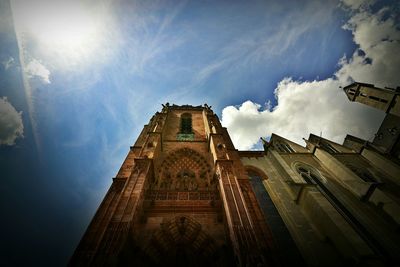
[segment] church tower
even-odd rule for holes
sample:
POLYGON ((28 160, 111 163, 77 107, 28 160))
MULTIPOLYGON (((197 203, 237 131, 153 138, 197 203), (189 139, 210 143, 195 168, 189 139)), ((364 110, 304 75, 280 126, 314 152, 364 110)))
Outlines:
POLYGON ((209 106, 170 105, 166 103, 161 112, 156 113, 144 128, 128 154, 75 252, 70 262, 71 266, 103 265, 124 266, 279 266, 280 262, 276 257, 270 231, 264 219, 246 171, 241 161, 239 153, 235 148, 227 132, 209 106))
POLYGON ((371 84, 368 84, 355 82, 343 88, 343 89, 350 101, 358 102, 383 111, 386 113, 385 117, 373 141, 369 145, 378 152, 390 158, 400 162, 400 86, 396 89, 386 88, 378 88, 371 84))
POLYGON ((400 87, 396 90, 391 88, 378 88, 371 84, 355 82, 343 88, 343 89, 350 101, 358 102, 381 110, 389 114, 400 116, 400 87))

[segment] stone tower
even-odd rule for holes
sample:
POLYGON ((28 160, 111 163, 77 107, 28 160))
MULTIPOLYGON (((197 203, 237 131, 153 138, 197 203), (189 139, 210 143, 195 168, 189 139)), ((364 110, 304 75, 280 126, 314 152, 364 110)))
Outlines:
POLYGON ((391 88, 378 88, 371 84, 355 82, 343 88, 346 94, 350 101, 360 102, 364 104, 381 110, 394 115, 400 116, 400 102, 399 104, 400 96, 400 88, 396 90, 391 88))
POLYGON ((280 266, 280 261, 275 252, 270 230, 265 221, 238 151, 234 147, 226 129, 222 127, 218 119, 209 106, 170 105, 166 103, 161 112, 157 112, 143 129, 136 142, 131 148, 119 171, 75 252, 69 265, 155 266, 280 266))
POLYGON ((378 152, 390 157, 400 162, 400 93, 400 86, 396 89, 388 88, 378 88, 371 84, 368 84, 355 82, 343 88, 343 89, 350 101, 358 102, 383 111, 387 114, 386 115, 372 143, 368 144, 378 152))

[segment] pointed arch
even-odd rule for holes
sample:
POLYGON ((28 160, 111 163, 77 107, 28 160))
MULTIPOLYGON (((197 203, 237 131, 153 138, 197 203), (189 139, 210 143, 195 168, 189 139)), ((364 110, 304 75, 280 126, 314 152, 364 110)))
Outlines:
POLYGON ((205 266, 209 264, 214 260, 220 256, 217 242, 203 230, 201 224, 189 216, 181 215, 183 216, 177 216, 160 224, 160 229, 155 232, 152 236, 144 250, 147 255, 152 258, 154 262, 163 266, 205 266))
POLYGON ((154 189, 159 190, 191 191, 204 190, 213 190, 216 185, 213 173, 213 169, 207 159, 198 152, 189 148, 182 148, 169 153, 162 163, 158 170, 157 177, 154 189))
POLYGON ((247 173, 248 177, 258 176, 259 177, 263 180, 267 180, 268 178, 268 176, 262 170, 257 167, 250 165, 246 165, 244 166, 247 173))

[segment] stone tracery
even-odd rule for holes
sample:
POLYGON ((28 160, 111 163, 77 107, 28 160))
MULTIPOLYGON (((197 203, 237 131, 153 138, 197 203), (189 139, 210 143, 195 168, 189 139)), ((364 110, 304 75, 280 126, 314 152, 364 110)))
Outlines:
POLYGON ((157 178, 152 187, 153 190, 185 191, 206 191, 215 189, 216 185, 216 182, 212 173, 212 168, 205 158, 200 153, 188 148, 182 148, 184 149, 179 149, 169 154, 167 158, 162 163, 157 174, 157 178))
POLYGON ((214 239, 210 236, 202 229, 202 225, 193 219, 187 216, 175 216, 177 217, 165 221, 160 225, 160 229, 153 234, 144 250, 147 255, 152 258, 155 263, 165 266, 202 266, 209 265, 213 266, 213 259, 220 257, 219 253, 218 246, 214 239))

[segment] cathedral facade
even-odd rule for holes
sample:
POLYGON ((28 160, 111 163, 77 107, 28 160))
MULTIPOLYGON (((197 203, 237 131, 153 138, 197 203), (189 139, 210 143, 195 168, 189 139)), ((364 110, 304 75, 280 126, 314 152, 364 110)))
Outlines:
MULTIPOLYGON (((273 134, 269 141, 264 141, 264 151, 238 151, 234 146, 227 132, 209 106, 167 105, 155 114, 144 128, 128 154, 70 261, 70 266, 327 266, 380 266, 395 265, 400 262, 399 226, 400 222, 400 168, 397 147, 398 137, 385 141, 377 135, 377 141, 370 143, 349 135, 342 145, 311 134, 304 147, 273 134), (391 145, 383 147, 382 143, 391 145)), ((351 101, 358 101, 350 92, 373 96, 383 103, 376 95, 381 91, 371 85, 353 84, 344 88, 351 101)), ((400 126, 391 112, 390 119, 392 133, 400 126)), ((391 97, 398 98, 398 92, 392 91, 391 97)), ((381 126, 383 133, 388 132, 387 126, 381 126)))

